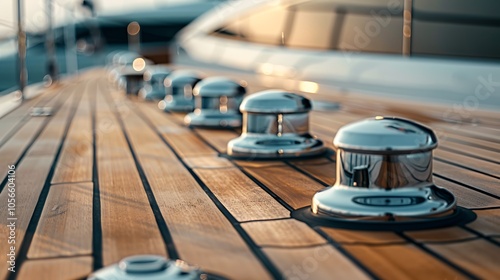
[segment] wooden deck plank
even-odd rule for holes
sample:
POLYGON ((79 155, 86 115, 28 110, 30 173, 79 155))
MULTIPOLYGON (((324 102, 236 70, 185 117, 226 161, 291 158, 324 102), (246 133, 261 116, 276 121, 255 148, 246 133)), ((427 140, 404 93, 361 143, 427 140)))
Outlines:
POLYGON ((490 209, 488 210, 478 210, 474 211, 477 215, 477 219, 471 223, 466 226, 488 236, 500 236, 500 209, 490 209))
POLYGON ((367 275, 349 260, 328 244, 311 248, 297 248, 293 249, 271 248, 263 248, 264 252, 276 263, 287 279, 344 279, 348 280, 355 279, 370 279, 367 275))
MULTIPOLYGON (((70 111, 63 108, 56 113, 51 119, 36 141, 29 150, 20 165, 16 167, 16 207, 16 253, 19 253, 21 245, 25 237, 28 226, 42 189, 46 178, 52 166, 51 166, 63 135, 65 124, 68 120, 68 116, 70 111), (42 149, 45 152, 41 153, 42 149)), ((4 276, 7 271, 6 266, 6 255, 2 254, 0 258, 0 279, 4 276)), ((7 204, 0 204, 0 213, 4 213, 5 220, 7 220, 7 204)), ((1 201, 7 201, 8 193, 5 188, 0 195, 1 201)), ((8 227, 0 227, 0 236, 8 236, 8 227)), ((69 108, 72 97, 70 97, 65 102, 69 108)))
MULTIPOLYGON (((30 142, 35 136, 46 120, 42 118, 34 118, 29 121, 14 134, 0 149, 0 166, 5 166, 16 163, 28 146, 30 142)), ((8 169, 4 168, 0 168, 0 178, 3 179, 7 174, 8 169)))
POLYGON ((246 176, 238 168, 229 168, 221 172, 205 169, 195 169, 196 173, 221 201, 224 205, 239 222, 246 221, 281 218, 290 217, 290 213, 267 193, 246 176))
POLYGON ((500 279, 500 267, 497 262, 500 258, 500 247, 496 246, 492 246, 492 244, 482 239, 469 241, 445 244, 426 244, 427 247, 445 257, 452 262, 484 279, 500 279))
MULTIPOLYGON (((232 278, 239 279, 266 279, 270 277, 231 224, 217 208, 184 166, 180 163, 176 157, 154 132, 145 123, 134 115, 124 119, 132 143, 168 227, 180 256, 185 261, 199 266, 207 271, 232 278), (138 129, 142 133, 137 133, 138 129)), ((164 118, 144 107, 147 116, 158 128, 164 125, 164 118)))
POLYGON ((62 150, 60 159, 56 168, 52 183, 77 182, 92 181, 92 175, 93 150, 92 135, 92 128, 90 112, 90 105, 89 101, 90 89, 88 89, 82 93, 83 95, 79 105, 77 109, 62 150))
MULTIPOLYGON (((29 157, 24 159, 21 165, 16 167, 16 197, 21 198, 16 200, 16 210, 15 214, 16 219, 16 255, 19 255, 19 250, 26 234, 27 228, 46 178, 50 169, 50 164, 46 164, 53 161, 53 156, 40 156, 36 157, 29 157)), ((7 258, 6 254, 0 254, 0 279, 4 279, 7 272, 7 258)), ((4 221, 7 221, 7 203, 0 203, 0 212, 4 221)), ((5 225, 0 228, 0 236, 9 236, 9 231, 5 225)), ((0 201, 7 201, 8 197, 8 193, 5 188, 0 195, 0 201)), ((7 244, 5 243, 0 246, 6 252, 7 244)))
POLYGON ((499 179, 479 173, 471 171, 452 165, 435 160, 433 163, 434 167, 434 173, 441 175, 445 177, 482 190, 496 196, 500 196, 500 190, 497 186, 499 179))
POLYGON ((373 231, 362 231, 341 229, 322 227, 321 226, 321 230, 329 236, 336 242, 343 244, 361 244, 378 245, 382 244, 403 243, 407 242, 402 238, 393 232, 373 231))
POLYGON ((74 109, 75 103, 74 101, 79 102, 78 97, 73 90, 71 91, 68 98, 62 102, 61 106, 55 115, 51 117, 49 124, 47 125, 34 144, 29 150, 26 155, 27 157, 32 156, 50 156, 55 155, 56 151, 59 147, 60 142, 68 121, 68 117, 74 109))
POLYGON ((308 246, 326 244, 326 240, 304 223, 293 219, 287 219, 283 220, 276 220, 266 221, 250 222, 242 224, 242 226, 259 246, 269 246, 292 247, 308 246))
POLYGON ((445 142, 440 142, 440 148, 437 150, 445 150, 450 152, 457 153, 470 157, 480 158, 500 165, 500 153, 495 151, 485 149, 481 147, 477 147, 460 143, 458 143, 451 141, 447 141, 445 142))
POLYGON ((309 174, 315 178, 330 186, 334 184, 336 180, 336 166, 335 162, 332 162, 325 159, 327 161, 316 164, 312 163, 313 164, 308 164, 306 160, 305 162, 300 164, 292 163, 292 164, 299 169, 309 174))
POLYGON ((168 141, 176 150, 182 157, 198 156, 207 155, 216 155, 217 153, 212 149, 206 145, 195 135, 187 128, 178 127, 175 132, 170 131, 163 133, 164 136, 168 141))
POLYGON ((477 191, 473 190, 444 179, 434 176, 433 180, 436 185, 447 189, 453 193, 457 199, 458 205, 467 208, 478 208, 495 207, 500 206, 500 199, 493 197, 477 191))
POLYGON ((206 156, 200 156, 198 157, 188 157, 184 159, 185 163, 191 168, 207 168, 205 169, 231 168, 235 166, 227 159, 222 157, 206 156))
MULTIPOLYGON (((437 149, 434 153, 435 157, 442 159, 446 161, 455 165, 458 165, 474 170, 500 178, 500 169, 498 168, 498 164, 487 161, 482 160, 468 156, 452 152, 446 151, 441 149, 437 149)), ((500 158, 500 154, 498 154, 499 159, 500 158)))
POLYGON ((437 229, 414 231, 405 232, 406 235, 419 242, 434 242, 432 243, 441 242, 446 242, 468 240, 466 239, 476 238, 477 236, 461 228, 457 227, 449 227, 447 228, 437 229))
POLYGON ((365 245, 344 245, 344 248, 371 270, 379 277, 383 279, 429 279, 429 277, 436 279, 467 279, 462 274, 411 244, 394 244, 390 245, 375 246, 365 245))
POLYGON ((23 265, 23 269, 20 271, 17 279, 22 280, 29 280, 33 279, 42 280, 56 280, 79 279, 85 279, 92 271, 92 258, 89 256, 83 256, 79 257, 54 259, 32 260, 28 261, 23 265))
POLYGON ((149 254, 166 255, 166 250, 145 192, 130 151, 121 129, 103 95, 108 93, 98 88, 97 96, 96 121, 97 125, 96 144, 100 194, 103 261, 103 265, 109 265, 118 261, 127 256, 138 254, 149 254))
POLYGON ((295 209, 311 205, 313 195, 320 190, 324 189, 323 185, 300 173, 288 166, 284 166, 282 167, 250 168, 245 168, 246 171, 256 178, 295 209))
POLYGON ((18 129, 24 122, 30 118, 30 108, 37 106, 51 106, 57 98, 56 98, 62 91, 64 87, 58 86, 60 87, 55 87, 44 89, 44 93, 28 100, 24 100, 22 104, 18 107, 6 115, 0 118, 0 143, 4 142, 6 137, 13 132, 18 129))
POLYGON ((239 134, 232 130, 219 130, 209 129, 195 128, 194 131, 217 150, 219 153, 224 154, 227 152, 227 143, 231 140, 238 137, 239 134))
POLYGON ((32 259, 37 258, 46 258, 88 255, 92 254, 92 207, 93 183, 76 183, 70 184, 52 185, 49 192, 39 223, 28 252, 28 258, 32 259))

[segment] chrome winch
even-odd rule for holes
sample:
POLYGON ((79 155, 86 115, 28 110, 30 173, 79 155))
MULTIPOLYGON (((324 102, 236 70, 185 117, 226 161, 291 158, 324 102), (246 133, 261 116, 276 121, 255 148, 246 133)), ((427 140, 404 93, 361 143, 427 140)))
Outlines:
POLYGON ((160 100, 164 99, 166 93, 165 92, 164 79, 172 72, 169 67, 161 66, 151 66, 144 72, 143 76, 144 84, 143 88, 139 92, 139 96, 146 100, 160 100))
POLYGON ((294 93, 280 90, 266 90, 249 96, 244 99, 239 109, 243 114, 243 123, 241 136, 228 142, 227 151, 228 155, 233 157, 252 158, 286 158, 318 155, 325 151, 322 141, 309 134, 309 113, 311 106, 309 99, 294 93))
POLYGON ((191 112, 194 108, 193 87, 203 78, 200 73, 194 71, 184 70, 175 70, 164 80, 165 92, 165 98, 159 102, 158 107, 165 111, 174 111, 191 112))
POLYGON ((456 200, 452 193, 435 185, 432 180, 432 150, 437 147, 437 138, 432 130, 418 123, 406 119, 391 117, 376 117, 352 123, 341 128, 334 139, 333 144, 337 148, 336 157, 337 161, 336 182, 332 187, 319 192, 314 195, 311 208, 313 213, 348 218, 372 218, 393 220, 399 218, 411 217, 411 218, 439 216, 444 216, 452 213, 456 207, 456 200))
POLYGON ((134 256, 128 257, 118 263, 104 268, 95 272, 86 279, 91 280, 106 280, 110 279, 123 280, 185 280, 206 279, 205 275, 197 268, 189 265, 183 261, 179 260, 169 260, 161 256, 151 255, 138 255, 134 256))
POLYGON ((240 127, 242 122, 242 116, 239 110, 240 105, 246 92, 245 85, 228 78, 222 77, 209 77, 199 82, 192 91, 195 98, 195 107, 194 112, 187 114, 184 120, 187 125, 193 126, 216 127, 229 127, 233 128, 240 127))

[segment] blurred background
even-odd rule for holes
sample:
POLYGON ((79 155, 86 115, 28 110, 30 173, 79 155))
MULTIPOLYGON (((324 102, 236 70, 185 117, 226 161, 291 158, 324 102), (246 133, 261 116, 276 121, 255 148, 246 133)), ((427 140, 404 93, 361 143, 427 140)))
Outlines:
MULTIPOLYGON (((176 32, 185 26, 198 16, 223 1, 216 0, 81 0, 21 0, 24 28, 27 35, 27 54, 28 84, 42 81, 47 72, 46 32, 49 28, 49 18, 50 12, 48 7, 52 7, 52 23, 55 45, 55 53, 57 64, 57 71, 61 74, 75 72, 79 69, 91 66, 104 64, 106 54, 113 50, 127 49, 128 38, 127 27, 131 22, 137 22, 140 26, 141 52, 159 63, 168 61, 167 46, 176 32)), ((18 74, 17 67, 17 0, 0 1, 0 10, 2 14, 0 18, 0 95, 9 93, 17 87, 18 74)))

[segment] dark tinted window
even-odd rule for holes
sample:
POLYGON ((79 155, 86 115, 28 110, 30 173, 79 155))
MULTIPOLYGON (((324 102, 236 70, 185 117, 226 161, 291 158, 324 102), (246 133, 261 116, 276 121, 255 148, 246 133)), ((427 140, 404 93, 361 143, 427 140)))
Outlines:
POLYGON ((414 0, 412 30, 412 54, 421 55, 439 55, 469 57, 496 58, 500 58, 500 1, 496 0, 477 0, 473 1, 455 0, 414 0))

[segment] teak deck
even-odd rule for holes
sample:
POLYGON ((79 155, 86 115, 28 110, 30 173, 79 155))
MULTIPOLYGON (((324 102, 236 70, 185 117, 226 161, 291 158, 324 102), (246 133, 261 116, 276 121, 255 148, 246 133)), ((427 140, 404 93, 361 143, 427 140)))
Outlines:
MULTIPOLYGON (((83 279, 94 270, 114 263, 127 256, 137 254, 155 254, 182 259, 212 274, 233 279, 465 279, 500 279, 500 118, 494 114, 481 119, 476 125, 463 124, 457 129, 455 124, 441 122, 436 118, 416 117, 436 130, 441 146, 435 151, 434 181, 454 192, 460 206, 474 210, 478 220, 466 225, 430 230, 401 232, 359 231, 321 227, 313 228, 291 217, 291 211, 310 205, 313 194, 335 182, 335 158, 332 154, 313 159, 278 161, 236 161, 223 157, 227 141, 237 136, 239 132, 230 130, 191 129, 182 125, 182 115, 163 113, 153 104, 130 99, 109 83, 105 70, 95 69, 64 81, 0 119, 0 211, 3 225, 0 229, 0 279, 83 279), (7 173, 10 164, 15 164, 16 204, 16 274, 7 271, 8 202, 7 173), (51 106, 54 111, 51 117, 33 117, 29 115, 31 106, 51 106)), ((381 113, 394 114, 392 110, 375 107, 372 111, 348 104, 335 111, 313 111, 311 119, 312 132, 330 146, 337 129, 348 122, 381 113)))

